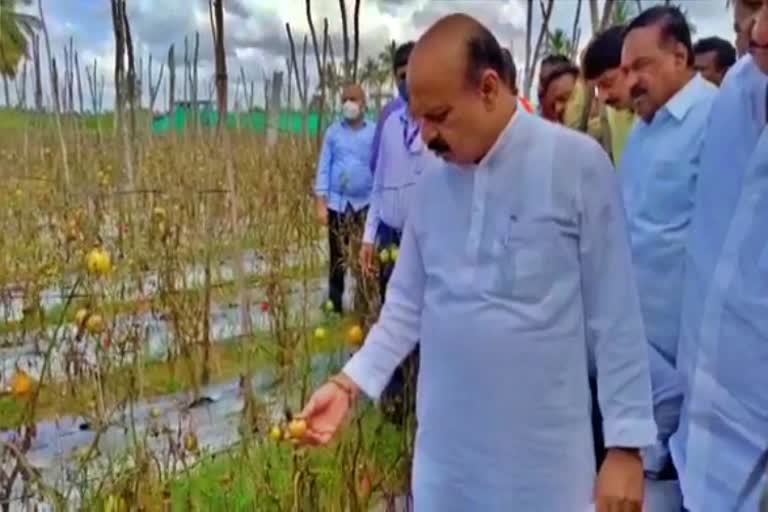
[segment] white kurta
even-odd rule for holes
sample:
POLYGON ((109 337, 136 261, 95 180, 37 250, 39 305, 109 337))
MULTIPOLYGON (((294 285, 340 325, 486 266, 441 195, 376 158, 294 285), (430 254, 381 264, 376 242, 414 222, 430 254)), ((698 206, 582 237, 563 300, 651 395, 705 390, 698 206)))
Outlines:
POLYGON ((595 475, 590 416, 586 345, 595 352, 599 393, 607 446, 646 447, 655 442, 647 348, 633 275, 623 211, 614 171, 604 150, 587 137, 520 111, 482 162, 470 168, 441 163, 434 169, 428 169, 417 187, 413 207, 406 223, 399 257, 380 318, 362 348, 347 364, 344 371, 371 397, 378 397, 395 368, 420 339, 421 355, 417 394, 418 427, 413 479, 416 512, 578 512, 588 509, 592 500, 595 475))

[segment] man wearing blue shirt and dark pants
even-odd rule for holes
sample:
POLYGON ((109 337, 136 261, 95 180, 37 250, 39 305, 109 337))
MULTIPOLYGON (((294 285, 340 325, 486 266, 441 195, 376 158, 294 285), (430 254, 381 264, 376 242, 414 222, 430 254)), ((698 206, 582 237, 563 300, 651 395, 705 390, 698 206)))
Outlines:
MULTIPOLYGON (((342 94, 343 119, 331 125, 325 135, 318 166, 315 188, 317 215, 321 224, 328 226, 329 244, 329 298, 336 312, 341 313, 345 281, 345 275, 351 255, 356 254, 366 217, 373 180, 369 165, 371 157, 374 132, 374 125, 364 119, 365 101, 364 93, 361 86, 354 84, 345 87, 342 94)), ((359 289, 354 303, 357 310, 361 307, 359 289)))
POLYGON ((682 399, 682 383, 676 369, 687 233, 691 221, 704 130, 717 89, 696 72, 690 32, 686 18, 677 7, 657 6, 645 11, 629 24, 623 46, 622 63, 635 112, 640 118, 629 135, 621 163, 621 174, 634 268, 649 350, 655 416, 659 434, 656 446, 644 452, 645 471, 648 476, 646 506, 652 512, 679 511, 681 507, 677 478, 668 452, 668 440, 677 427, 682 399))

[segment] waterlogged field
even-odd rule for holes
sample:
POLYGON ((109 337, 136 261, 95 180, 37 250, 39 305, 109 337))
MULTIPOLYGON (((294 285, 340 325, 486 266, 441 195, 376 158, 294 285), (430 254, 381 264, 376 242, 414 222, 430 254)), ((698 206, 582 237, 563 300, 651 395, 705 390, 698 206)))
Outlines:
POLYGON ((113 130, 112 124, 65 117, 59 133, 50 119, 26 116, 0 135, 0 383, 0 502, 3 510, 129 510, 367 511, 406 491, 412 447, 412 419, 401 429, 386 421, 376 407, 362 402, 341 440, 326 449, 308 451, 294 442, 302 427, 290 421, 314 387, 342 364, 356 348, 357 328, 365 330, 375 312, 376 289, 365 285, 360 292, 371 299, 371 313, 339 317, 325 311, 325 234, 315 222, 311 193, 317 151, 313 141, 286 137, 270 148, 260 136, 232 131, 228 144, 212 133, 153 137, 141 126, 134 135, 113 130))

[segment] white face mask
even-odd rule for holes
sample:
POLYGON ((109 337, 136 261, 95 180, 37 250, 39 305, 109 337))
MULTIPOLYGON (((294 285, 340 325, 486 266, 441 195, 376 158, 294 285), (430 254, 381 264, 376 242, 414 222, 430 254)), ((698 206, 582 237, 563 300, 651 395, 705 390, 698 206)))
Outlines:
POLYGON ((347 100, 342 106, 342 110, 344 118, 350 121, 358 119, 360 112, 360 106, 355 101, 347 100))

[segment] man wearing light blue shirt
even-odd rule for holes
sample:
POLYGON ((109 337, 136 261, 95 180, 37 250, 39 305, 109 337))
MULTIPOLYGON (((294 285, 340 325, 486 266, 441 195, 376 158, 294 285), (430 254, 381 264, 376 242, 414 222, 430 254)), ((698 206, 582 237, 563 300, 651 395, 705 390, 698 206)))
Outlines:
POLYGON ((378 160, 381 142, 383 126, 392 114, 399 111, 403 108, 407 107, 407 103, 404 97, 403 92, 406 86, 406 77, 407 59, 414 45, 413 41, 409 41, 396 48, 393 57, 393 70, 395 82, 398 90, 398 95, 384 106, 380 115, 376 127, 373 143, 372 157, 370 162, 371 172, 375 172, 378 160))
POLYGON ((439 20, 419 40, 408 65, 410 111, 420 121, 422 138, 445 162, 426 170, 416 186, 403 231, 402 244, 381 315, 362 346, 345 367, 312 395, 301 415, 308 423, 305 443, 326 444, 337 434, 359 391, 378 398, 395 368, 420 343, 413 491, 415 512, 586 512, 641 511, 643 490, 643 468, 639 450, 655 442, 647 351, 616 174, 603 148, 586 136, 520 111, 507 79, 501 47, 489 31, 469 16, 455 14, 439 20), (596 477, 591 431, 587 346, 595 357, 608 454, 596 477))
POLYGON ((696 197, 696 206, 688 239, 678 363, 685 385, 686 393, 678 430, 670 441, 671 452, 678 470, 686 509, 692 512, 725 511, 756 512, 767 482, 768 450, 768 45, 768 0, 763 0, 761 13, 752 31, 752 55, 743 57, 728 73, 712 108, 711 117, 705 132, 696 197))
MULTIPOLYGON (((403 228, 408 212, 412 207, 412 196, 417 181, 426 167, 438 161, 437 157, 426 148, 420 136, 418 123, 409 113, 405 71, 414 43, 406 43, 395 51, 394 65, 397 75, 402 106, 392 112, 383 122, 370 208, 368 212, 361 253, 361 264, 365 272, 371 272, 376 254, 379 260, 379 285, 382 305, 385 299, 386 288, 396 262, 403 228)), ((395 372, 382 397, 384 412, 398 424, 406 419, 405 413, 413 403, 418 348, 395 372)))
POLYGON ((629 24, 623 46, 622 64, 635 111, 640 118, 629 135, 622 160, 621 171, 633 259, 646 333, 650 347, 650 365, 654 395, 655 415, 659 430, 658 445, 645 453, 645 466, 653 488, 664 486, 666 494, 652 512, 680 509, 680 498, 675 481, 676 477, 668 451, 668 440, 677 427, 682 399, 682 384, 675 368, 684 272, 686 238, 694 205, 694 192, 698 174, 703 132, 717 89, 695 72, 691 37, 686 18, 677 7, 657 6, 645 11, 629 24), (653 480, 666 482, 655 486, 653 480))
MULTIPOLYGON (((329 298, 336 312, 342 312, 345 275, 349 262, 354 262, 353 256, 357 254, 371 192, 373 178, 369 167, 375 126, 364 118, 365 100, 363 89, 358 85, 347 85, 342 92, 343 119, 332 124, 326 132, 319 160, 315 185, 316 207, 319 221, 328 227, 329 245, 329 298)), ((356 296, 355 308, 362 307, 356 296)))

